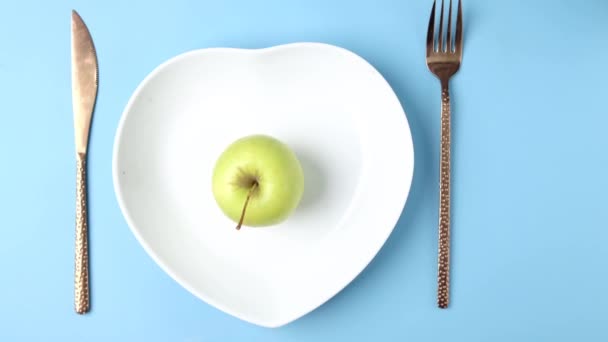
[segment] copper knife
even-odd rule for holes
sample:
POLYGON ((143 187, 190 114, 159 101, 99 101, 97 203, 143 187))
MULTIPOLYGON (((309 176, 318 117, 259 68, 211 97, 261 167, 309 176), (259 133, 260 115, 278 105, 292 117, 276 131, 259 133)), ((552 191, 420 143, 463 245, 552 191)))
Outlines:
POLYGON ((87 185, 86 172, 87 150, 91 123, 97 95, 98 83, 98 64, 95 50, 89 30, 78 13, 73 9, 71 27, 72 101, 74 117, 75 139, 77 172, 76 211, 75 256, 75 313, 82 314, 88 312, 90 307, 89 278, 88 233, 87 212, 87 185))

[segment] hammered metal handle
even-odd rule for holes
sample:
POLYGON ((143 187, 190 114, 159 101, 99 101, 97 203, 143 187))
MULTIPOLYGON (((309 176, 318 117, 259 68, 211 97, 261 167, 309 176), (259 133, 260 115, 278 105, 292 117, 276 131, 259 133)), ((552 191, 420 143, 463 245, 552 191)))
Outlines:
POLYGON ((89 311, 89 268, 88 245, 87 203, 86 176, 86 154, 79 153, 77 156, 77 182, 76 205, 76 228, 75 251, 75 311, 79 314, 83 314, 89 311))
POLYGON ((451 119, 450 102, 448 82, 446 80, 442 85, 441 120, 441 148, 440 171, 440 200, 439 223, 438 254, 438 296, 437 300, 439 308, 447 308, 449 303, 450 275, 450 169, 451 133, 451 119))

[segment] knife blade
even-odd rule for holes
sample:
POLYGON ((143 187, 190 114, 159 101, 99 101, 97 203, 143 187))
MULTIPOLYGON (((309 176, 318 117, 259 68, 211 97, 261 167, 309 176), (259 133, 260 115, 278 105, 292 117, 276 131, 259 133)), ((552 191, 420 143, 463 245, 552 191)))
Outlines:
POLYGON ((97 94, 98 84, 98 66, 96 53, 90 33, 86 25, 78 13, 73 9, 72 14, 71 37, 72 93, 72 102, 74 118, 75 139, 77 171, 76 212, 75 264, 75 312, 82 315, 90 310, 89 280, 88 233, 86 164, 89 135, 97 94))

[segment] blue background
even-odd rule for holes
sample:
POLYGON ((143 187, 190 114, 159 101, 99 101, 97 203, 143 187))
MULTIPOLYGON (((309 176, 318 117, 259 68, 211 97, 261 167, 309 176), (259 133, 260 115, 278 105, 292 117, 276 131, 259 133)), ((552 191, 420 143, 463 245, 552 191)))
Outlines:
POLYGON ((608 69, 608 1, 501 1, 465 0, 465 53, 463 66, 453 81, 453 268, 452 307, 445 312, 435 308, 437 197, 439 137, 439 84, 425 67, 424 45, 431 0, 326 1, 322 0, 278 1, 24 1, 4 1, 0 7, 0 265, 0 340, 123 341, 502 341, 608 341, 608 301, 608 110, 606 105, 608 69), (350 286, 316 311, 280 329, 267 329, 244 323, 211 307, 190 295, 157 267, 138 244, 123 219, 113 193, 111 167, 113 137, 124 106, 136 86, 154 67, 172 56, 192 49, 221 46, 257 48, 298 41, 317 41, 339 45, 360 54, 378 68, 394 88, 406 111, 415 144, 415 176, 406 208, 392 236, 373 262, 350 286), (82 317, 73 313, 74 163, 70 75, 70 9, 77 9, 90 27, 98 52, 101 85, 91 138, 89 165, 92 287, 92 313, 82 317))

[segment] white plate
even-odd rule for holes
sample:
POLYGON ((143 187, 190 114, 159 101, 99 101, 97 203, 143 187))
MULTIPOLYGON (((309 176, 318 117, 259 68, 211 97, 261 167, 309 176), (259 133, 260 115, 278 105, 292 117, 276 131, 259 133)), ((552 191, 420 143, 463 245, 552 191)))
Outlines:
POLYGON ((405 114, 390 86, 372 66, 352 52, 330 45, 315 43, 297 43, 256 50, 221 48, 198 50, 178 56, 161 65, 146 78, 132 96, 123 114, 115 140, 113 166, 114 185, 120 207, 132 231, 149 255, 175 280, 200 299, 234 316, 261 326, 276 327, 290 322, 313 310, 332 297, 356 277, 374 257, 389 236, 403 209, 410 187, 413 170, 413 146, 405 114), (306 186, 301 204, 287 221, 275 227, 234 229, 235 224, 224 217, 212 197, 211 174, 216 159, 227 145, 240 137, 255 133, 269 134, 290 145, 298 155, 304 169, 306 186))

